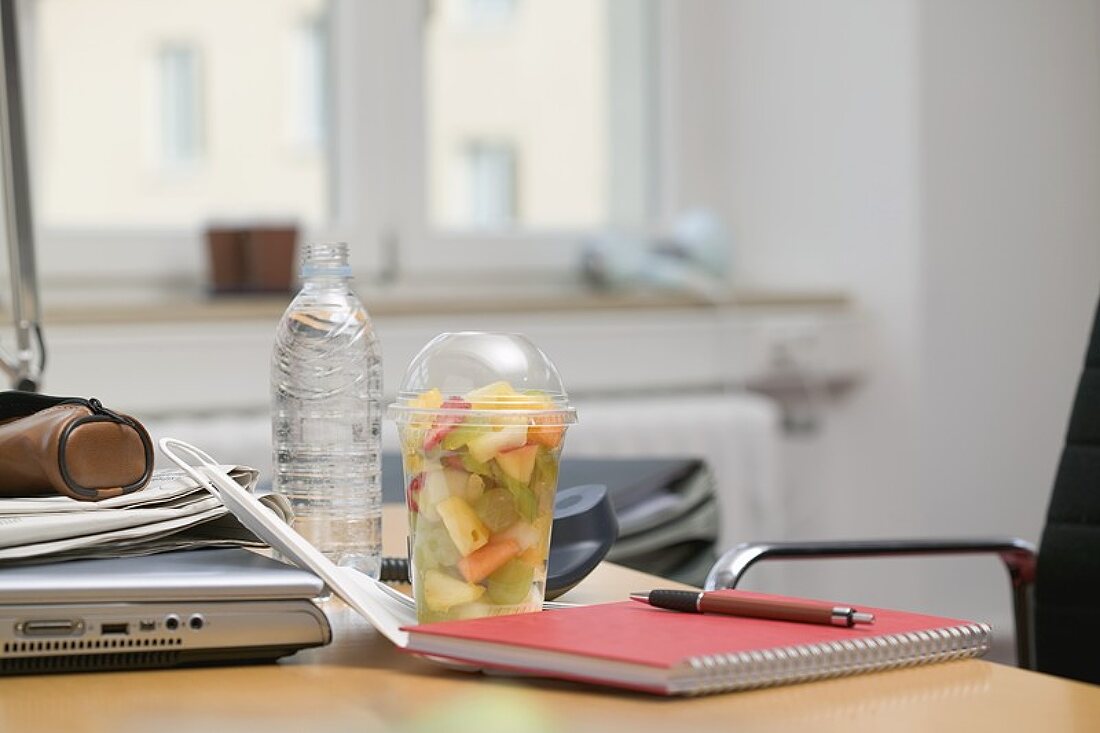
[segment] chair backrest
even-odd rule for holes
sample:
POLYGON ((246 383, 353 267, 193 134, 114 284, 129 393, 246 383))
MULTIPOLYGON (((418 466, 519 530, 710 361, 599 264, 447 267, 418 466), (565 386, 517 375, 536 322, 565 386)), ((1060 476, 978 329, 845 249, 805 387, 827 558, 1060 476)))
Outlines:
POLYGON ((1057 474, 1039 551, 1036 585, 1035 645, 1038 670, 1100 684, 1100 627, 1100 604, 1100 309, 1098 305, 1082 374, 1068 427, 1066 442, 1057 474))

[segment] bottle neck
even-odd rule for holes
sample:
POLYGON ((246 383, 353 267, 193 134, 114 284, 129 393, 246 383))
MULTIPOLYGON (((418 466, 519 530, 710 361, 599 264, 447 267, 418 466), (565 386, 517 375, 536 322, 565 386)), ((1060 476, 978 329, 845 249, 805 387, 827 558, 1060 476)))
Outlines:
POLYGON ((324 275, 314 275, 309 277, 304 277, 302 281, 302 289, 306 291, 332 291, 351 292, 351 277, 336 277, 324 275))
POLYGON ((351 278, 351 271, 346 243, 307 245, 304 249, 301 266, 301 276, 304 284, 311 284, 323 287, 346 287, 351 278))

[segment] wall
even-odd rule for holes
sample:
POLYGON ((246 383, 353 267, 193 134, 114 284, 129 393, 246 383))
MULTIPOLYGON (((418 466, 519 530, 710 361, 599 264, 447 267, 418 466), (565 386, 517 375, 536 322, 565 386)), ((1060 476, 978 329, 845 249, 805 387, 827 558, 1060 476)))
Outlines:
MULTIPOLYGON (((1043 520, 1100 283, 1100 11, 1095 1, 1017 2, 942 0, 924 4, 922 51, 922 145, 925 155, 923 189, 925 379, 922 392, 921 473, 927 491, 951 511, 930 513, 927 523, 940 532, 1012 533, 1037 540, 1043 520)), ((977 596, 979 575, 958 576, 955 583, 977 596)))
MULTIPOLYGON (((830 409, 817 434, 790 439, 787 447, 792 537, 817 538, 912 534, 924 529, 918 520, 917 427, 920 340, 918 302, 920 276, 917 99, 917 31, 911 3, 840 0, 826 4, 737 2, 730 21, 731 108, 729 112, 730 218, 737 234, 736 273, 739 284, 754 286, 778 282, 813 287, 827 284, 847 289, 868 314, 868 379, 856 392, 830 409)), ((844 576, 883 578, 877 569, 840 570, 836 566, 793 572, 792 581, 809 593, 842 593, 844 576)), ((868 582, 852 584, 854 597, 867 598, 868 582)))
MULTIPOLYGON (((1009 533, 1037 540, 1100 278, 1100 118, 1097 3, 1093 2, 988 2, 835 0, 829 3, 738 1, 729 18, 731 83, 728 216, 736 224, 738 279, 749 283, 847 287, 868 311, 872 329, 869 353, 871 381, 832 412, 818 435, 788 445, 794 479, 787 490, 807 521, 799 534, 832 537, 1009 533)), ((799 575, 808 590, 990 618, 1008 618, 1007 592, 995 560, 852 564, 799 575)))

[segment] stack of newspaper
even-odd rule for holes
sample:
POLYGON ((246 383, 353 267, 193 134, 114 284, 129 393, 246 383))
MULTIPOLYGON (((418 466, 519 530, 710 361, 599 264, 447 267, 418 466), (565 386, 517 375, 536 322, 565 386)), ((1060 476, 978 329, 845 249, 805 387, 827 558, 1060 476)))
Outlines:
MULTIPOLYGON (((149 484, 140 491, 96 502, 81 502, 62 496, 0 499, 0 565, 5 565, 73 559, 130 556, 201 547, 266 547, 264 543, 238 521, 215 496, 179 469, 166 469, 154 472, 149 484)), ((245 490, 253 492, 259 472, 244 466, 222 466, 223 470, 245 490)), ((289 504, 279 495, 257 497, 286 521, 291 517, 289 504)))

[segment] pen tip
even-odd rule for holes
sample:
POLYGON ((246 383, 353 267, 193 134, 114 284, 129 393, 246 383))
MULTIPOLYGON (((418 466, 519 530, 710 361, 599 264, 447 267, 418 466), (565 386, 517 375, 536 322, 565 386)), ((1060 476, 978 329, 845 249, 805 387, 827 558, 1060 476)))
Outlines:
POLYGON ((649 601, 649 592, 633 592, 628 595, 633 600, 648 603, 649 601))
POLYGON ((875 618, 874 614, 865 612, 854 612, 852 615, 852 620, 853 624, 863 623, 868 624, 874 623, 875 618))

